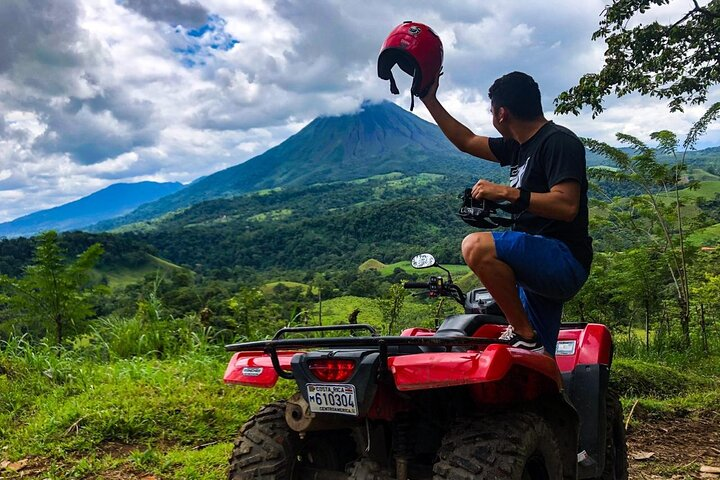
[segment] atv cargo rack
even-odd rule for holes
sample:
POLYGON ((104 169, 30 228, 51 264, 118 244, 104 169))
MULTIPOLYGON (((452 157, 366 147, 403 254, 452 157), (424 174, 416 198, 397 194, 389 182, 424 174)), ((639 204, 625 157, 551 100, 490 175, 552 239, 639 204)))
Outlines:
POLYGON ((463 347, 484 346, 492 344, 507 344, 509 342, 495 338, 487 338, 463 336, 380 336, 372 325, 362 324, 345 325, 283 328, 276 333, 272 340, 247 342, 226 345, 225 349, 232 352, 251 351, 262 351, 270 356, 275 371, 281 378, 290 379, 294 378, 292 374, 282 369, 277 354, 277 350, 285 350, 319 348, 338 348, 377 347, 380 354, 381 368, 387 368, 388 346, 414 346, 441 347, 448 351, 455 347, 463 347), (330 331, 350 331, 351 337, 303 338, 282 338, 287 334, 303 334, 330 331), (352 336, 356 332, 369 332, 371 336, 352 336))

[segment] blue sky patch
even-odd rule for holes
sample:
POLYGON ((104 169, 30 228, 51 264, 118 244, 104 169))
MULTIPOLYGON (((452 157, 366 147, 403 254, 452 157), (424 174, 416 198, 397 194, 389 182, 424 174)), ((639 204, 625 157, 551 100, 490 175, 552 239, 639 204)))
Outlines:
POLYGON ((199 65, 205 65, 207 58, 213 56, 212 50, 228 51, 232 49, 239 41, 230 34, 225 32, 226 20, 216 14, 212 14, 207 17, 207 22, 199 27, 191 29, 187 29, 181 26, 177 26, 174 30, 176 34, 180 37, 181 45, 173 47, 173 52, 179 55, 181 64, 187 68, 192 68, 199 65))

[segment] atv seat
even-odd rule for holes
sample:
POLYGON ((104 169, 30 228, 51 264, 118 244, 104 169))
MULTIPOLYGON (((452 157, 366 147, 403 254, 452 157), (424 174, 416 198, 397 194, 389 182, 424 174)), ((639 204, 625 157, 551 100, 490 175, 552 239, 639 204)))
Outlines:
MULTIPOLYGON (((435 336, 446 337, 455 337, 474 336, 478 329, 484 325, 508 325, 507 321, 504 317, 496 315, 480 314, 461 314, 448 317, 445 320, 435 333, 435 336)), ((445 351, 445 347, 421 346, 420 349, 424 352, 428 352, 445 351)), ((453 347, 453 351, 464 351, 468 348, 462 347, 453 347)))
MULTIPOLYGON (((507 320, 503 317, 498 315, 478 314, 461 314, 447 317, 435 333, 434 336, 447 337, 456 337, 473 336, 483 325, 508 325, 507 320)), ((404 345, 402 346, 389 346, 388 351, 391 355, 396 354, 409 354, 446 351, 444 346, 435 346, 404 345)), ((453 350, 462 348, 454 346, 453 350)))
POLYGON ((447 317, 435 334, 437 336, 449 337, 466 336, 473 336, 480 327, 487 324, 500 325, 508 325, 507 320, 503 317, 498 315, 478 314, 461 314, 447 317))

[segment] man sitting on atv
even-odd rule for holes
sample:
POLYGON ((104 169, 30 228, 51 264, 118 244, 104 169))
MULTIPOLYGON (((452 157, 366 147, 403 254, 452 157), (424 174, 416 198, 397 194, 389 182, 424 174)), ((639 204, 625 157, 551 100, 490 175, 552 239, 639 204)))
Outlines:
POLYGON ((593 255, 588 229, 587 185, 585 151, 583 144, 571 131, 544 118, 538 84, 528 74, 512 72, 496 80, 489 90, 493 125, 503 137, 495 138, 477 135, 447 112, 436 97, 440 75, 421 99, 445 135, 460 151, 510 167, 510 186, 500 185, 480 178, 471 190, 473 198, 499 202, 510 201, 522 212, 514 215, 515 222, 511 232, 477 232, 469 235, 462 241, 462 254, 467 264, 483 283, 505 314, 510 325, 501 338, 514 346, 554 354, 560 325, 563 304, 577 293, 587 279, 593 255))

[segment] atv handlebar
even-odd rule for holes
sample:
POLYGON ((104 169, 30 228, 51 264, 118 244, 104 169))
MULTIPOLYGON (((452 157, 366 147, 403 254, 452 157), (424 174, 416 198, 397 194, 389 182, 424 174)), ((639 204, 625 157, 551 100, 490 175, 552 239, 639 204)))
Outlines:
POLYGON ((448 271, 448 282, 444 281, 442 276, 431 276, 428 282, 404 282, 403 287, 407 289, 426 289, 429 296, 432 297, 444 296, 452 298, 463 306, 465 302, 465 295, 459 287, 453 283, 448 271))

